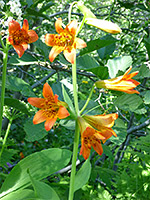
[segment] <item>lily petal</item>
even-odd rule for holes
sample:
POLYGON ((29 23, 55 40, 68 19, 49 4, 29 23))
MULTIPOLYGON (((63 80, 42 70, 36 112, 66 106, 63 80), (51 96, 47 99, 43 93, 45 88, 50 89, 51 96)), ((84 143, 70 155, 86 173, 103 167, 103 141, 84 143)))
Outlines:
POLYGON ((53 62, 53 61, 56 57, 57 55, 63 51, 65 47, 59 46, 53 46, 50 52, 49 57, 50 61, 53 62))
POLYGON ((46 45, 50 46, 54 46, 55 45, 54 38, 55 34, 46 34, 45 37, 45 41, 46 45))
POLYGON ((40 98, 32 97, 34 98, 30 97, 32 98, 28 98, 28 102, 33 106, 37 107, 38 108, 43 108, 43 107, 45 100, 46 99, 40 98))
POLYGON ((38 40, 38 36, 34 30, 29 30, 28 33, 29 39, 29 43, 32 43, 38 40))
POLYGON ((80 38, 76 38, 75 40, 76 48, 79 49, 85 48, 87 46, 86 42, 85 42, 81 39, 80 38))
POLYGON ((52 89, 48 83, 45 83, 43 87, 43 97, 45 98, 52 97, 50 98, 54 97, 54 95, 52 89))
POLYGON ((68 50, 64 50, 64 55, 67 60, 71 63, 74 64, 74 63, 76 56, 76 49, 74 48, 73 47, 70 53, 68 50))
POLYGON ((55 28, 57 32, 57 33, 61 33, 63 31, 62 24, 62 19, 60 18, 58 18, 55 23, 55 28))
POLYGON ((20 25, 17 21, 13 20, 12 19, 9 23, 9 35, 11 35, 18 30, 22 29, 21 28, 20 25))
POLYGON ((29 27, 28 20, 26 19, 24 19, 23 24, 22 30, 23 29, 26 31, 30 30, 29 29, 29 27))
POLYGON ((41 123, 47 119, 48 118, 44 115, 44 111, 43 110, 39 110, 35 115, 33 119, 33 123, 36 124, 37 124, 41 123))
POLYGON ((23 55, 25 50, 24 49, 22 45, 13 45, 14 48, 19 57, 19 58, 23 56, 21 55, 23 55))
POLYGON ((58 117, 59 119, 63 119, 69 116, 70 115, 68 111, 65 107, 61 106, 58 111, 58 117))
POLYGON ((48 132, 50 130, 55 123, 57 119, 58 118, 50 118, 52 119, 47 119, 45 123, 45 128, 48 132))
POLYGON ((75 36, 76 35, 77 27, 77 21, 76 20, 72 20, 66 27, 66 30, 70 32, 71 34, 75 36))

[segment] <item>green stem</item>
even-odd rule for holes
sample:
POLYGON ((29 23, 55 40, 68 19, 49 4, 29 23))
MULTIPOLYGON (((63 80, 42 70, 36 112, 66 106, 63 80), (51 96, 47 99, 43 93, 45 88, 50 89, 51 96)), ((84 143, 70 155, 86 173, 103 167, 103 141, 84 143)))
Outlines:
MULTIPOLYGON (((5 91, 6 75, 7 67, 8 51, 8 45, 7 43, 5 48, 4 46, 3 62, 3 66, 2 77, 2 83, 1 92, 0 107, 0 137, 1 137, 2 121, 3 111, 4 103, 5 91)), ((1 44, 3 44, 2 42, 1 40, 1 44)))
POLYGON ((72 165, 71 172, 70 182, 69 195, 69 200, 73 200, 74 194, 74 185, 75 181, 76 167, 76 163, 78 150, 79 138, 79 126, 77 121, 76 119, 75 132, 74 144, 73 151, 72 165))
POLYGON ((72 76, 73 86, 73 90, 74 102, 75 108, 76 116, 79 116, 79 112, 78 101, 78 94, 77 81, 76 66, 76 58, 74 64, 72 64, 72 76))
POLYGON ((68 20, 70 24, 71 18, 71 12, 74 5, 78 3, 79 2, 73 2, 70 6, 68 14, 68 20))
POLYGON ((0 153, 0 160, 5 147, 7 139, 10 129, 13 119, 12 117, 9 121, 5 135, 3 141, 2 147, 0 153))
POLYGON ((94 89, 95 86, 93 85, 88 98, 86 102, 80 112, 80 114, 84 111, 88 104, 90 100, 93 93, 94 89))
POLYGON ((73 151, 72 165, 71 172, 70 183, 69 192, 69 196, 68 200, 73 200, 74 192, 75 175, 76 173, 76 163, 78 150, 79 138, 79 128, 77 120, 77 118, 79 115, 78 98, 77 80, 76 66, 76 58, 74 64, 72 64, 72 73, 73 87, 73 91, 74 101, 76 117, 75 132, 74 142, 73 151))

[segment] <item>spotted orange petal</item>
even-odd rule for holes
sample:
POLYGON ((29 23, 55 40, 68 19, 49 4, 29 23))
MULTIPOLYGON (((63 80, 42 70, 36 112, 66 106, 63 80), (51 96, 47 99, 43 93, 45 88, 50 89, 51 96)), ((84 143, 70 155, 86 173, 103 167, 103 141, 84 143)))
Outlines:
POLYGON ((46 99, 40 98, 32 97, 34 98, 28 98, 28 102, 33 106, 34 106, 38 108, 43 108, 43 107, 45 100, 46 99))
POLYGON ((11 20, 8 25, 9 25, 9 35, 11 35, 18 30, 20 30, 21 29, 20 24, 16 21, 15 20, 11 20))
POLYGON ((52 89, 48 83, 45 83, 43 87, 43 97, 46 98, 50 97, 54 97, 54 95, 52 89))
POLYGON ((44 115, 44 111, 43 110, 39 110, 35 115, 33 119, 33 123, 36 124, 37 124, 41 123, 47 119, 48 118, 44 115))
POLYGON ((50 118, 52 119, 47 119, 45 123, 45 128, 48 132, 50 130, 55 123, 57 119, 58 118, 50 118))
POLYGON ((46 34, 45 37, 45 41, 46 45, 50 46, 54 46, 55 45, 54 38, 55 34, 46 34))
POLYGON ((38 36, 34 30, 29 30, 28 33, 29 39, 29 43, 32 43, 38 40, 38 36))

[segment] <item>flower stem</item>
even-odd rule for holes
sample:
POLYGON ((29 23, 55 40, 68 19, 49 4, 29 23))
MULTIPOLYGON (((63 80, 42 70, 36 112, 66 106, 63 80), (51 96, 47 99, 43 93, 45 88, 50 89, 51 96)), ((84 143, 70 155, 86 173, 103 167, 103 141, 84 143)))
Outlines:
POLYGON ((84 111, 88 104, 90 100, 94 90, 94 85, 93 85, 88 98, 86 102, 80 112, 80 114, 84 111))
POLYGON ((68 20, 70 24, 71 18, 71 12, 74 5, 78 3, 79 2, 74 1, 76 2, 73 2, 70 6, 68 14, 68 20))
MULTIPOLYGON (((2 79, 2 83, 1 92, 0 107, 0 137, 1 137, 2 121, 3 111, 4 103, 5 91, 6 75, 7 67, 8 51, 8 44, 6 44, 6 48, 4 45, 3 54, 3 64, 2 79)), ((3 44, 1 40, 0 39, 1 43, 2 44, 3 44)))
POLYGON ((0 160, 5 147, 7 139, 10 129, 13 119, 12 117, 9 121, 5 135, 3 141, 2 147, 0 153, 0 160))
POLYGON ((78 150, 79 138, 79 128, 77 120, 77 118, 79 115, 78 97, 77 82, 76 64, 76 59, 73 65, 72 63, 72 73, 73 87, 73 91, 74 101, 76 117, 75 132, 74 140, 73 153, 72 163, 71 174, 70 181, 69 196, 68 200, 73 200, 74 192, 75 175, 76 173, 76 163, 78 150))
POLYGON ((75 132, 74 144, 73 151, 72 165, 71 172, 70 182, 69 195, 69 200, 73 200, 74 192, 75 175, 76 173, 76 163, 78 150, 79 138, 79 126, 77 121, 76 119, 75 132))

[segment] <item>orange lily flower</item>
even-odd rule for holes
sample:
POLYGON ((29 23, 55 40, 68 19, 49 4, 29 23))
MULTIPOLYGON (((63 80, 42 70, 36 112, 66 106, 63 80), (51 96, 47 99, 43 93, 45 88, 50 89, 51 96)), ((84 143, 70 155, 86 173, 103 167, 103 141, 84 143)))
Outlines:
POLYGON ((66 103, 59 100, 58 101, 58 96, 56 93, 54 96, 52 89, 47 82, 46 84, 45 82, 43 89, 43 97, 45 98, 28 98, 28 102, 32 105, 40 109, 35 115, 33 119, 33 123, 36 124, 46 121, 45 124, 45 128, 48 132, 51 129, 55 122, 56 122, 57 118, 61 119, 65 118, 69 116, 69 113, 66 108, 67 106, 67 104, 66 103))
POLYGON ((112 135, 117 136, 116 133, 110 128, 113 126, 115 118, 116 120, 118 116, 115 112, 114 114, 104 115, 98 115, 92 116, 86 115, 82 117, 78 117, 78 121, 80 129, 81 135, 81 146, 80 155, 82 154, 85 160, 86 159, 88 158, 90 154, 91 146, 93 147, 96 152, 100 155, 103 153, 102 145, 101 144, 101 140, 103 143, 108 139, 112 136, 112 135))
POLYGON ((55 23, 55 27, 58 34, 46 34, 45 39, 45 41, 46 45, 51 46, 53 46, 50 52, 49 57, 50 61, 53 62, 53 61, 57 55, 63 51, 65 57, 69 62, 73 64, 75 60, 76 54, 76 49, 80 49, 86 47, 86 43, 83 40, 76 37, 77 27, 77 21, 75 20, 71 21, 66 27, 64 30, 62 27, 62 19, 60 18, 59 17, 55 23))
POLYGON ((25 18, 23 22, 23 26, 21 29, 20 25, 17 21, 13 20, 12 19, 9 23, 9 35, 8 40, 12 46, 13 46, 19 57, 19 59, 23 55, 25 50, 28 48, 28 44, 31 43, 32 43, 38 40, 38 36, 34 30, 29 30, 29 26, 27 18, 26 20, 25 18))
POLYGON ((98 88, 104 88, 114 90, 120 91, 130 94, 136 93, 138 94, 140 93, 136 90, 134 90, 135 87, 140 84, 139 82, 131 78, 135 76, 140 72, 137 71, 130 74, 128 73, 131 71, 132 67, 130 67, 125 73, 123 76, 121 76, 107 80, 102 80, 95 82, 95 86, 98 88))

